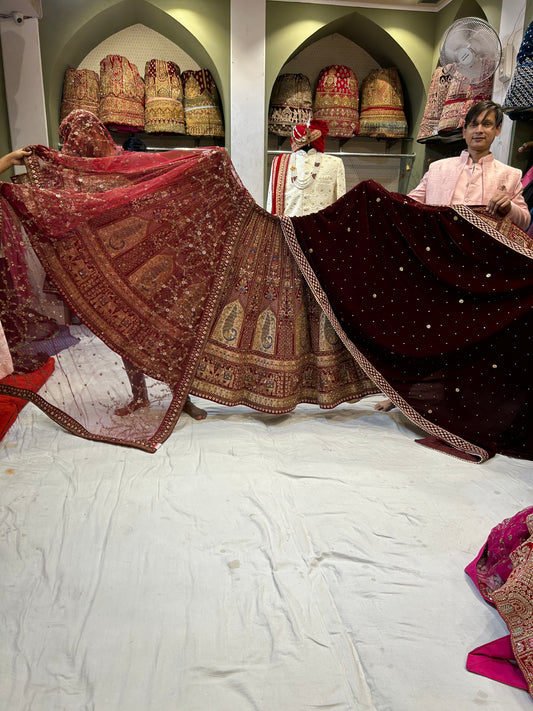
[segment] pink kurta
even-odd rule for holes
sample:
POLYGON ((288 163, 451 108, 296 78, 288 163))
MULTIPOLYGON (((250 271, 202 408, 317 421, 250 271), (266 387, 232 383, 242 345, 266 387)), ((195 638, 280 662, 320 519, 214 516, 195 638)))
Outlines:
POLYGON ((520 170, 506 165, 495 159, 492 153, 481 159, 477 164, 473 163, 468 150, 464 150, 460 156, 436 161, 430 165, 428 170, 417 187, 409 193, 409 197, 427 205, 448 205, 457 204, 486 205, 496 192, 502 191, 508 194, 511 200, 511 210, 508 216, 519 227, 526 230, 530 222, 530 213, 522 194, 522 174, 520 170))

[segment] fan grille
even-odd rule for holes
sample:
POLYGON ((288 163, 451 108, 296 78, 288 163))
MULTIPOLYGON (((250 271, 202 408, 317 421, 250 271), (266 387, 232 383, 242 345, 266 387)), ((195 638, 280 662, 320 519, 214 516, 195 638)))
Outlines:
POLYGON ((472 84, 481 83, 494 74, 501 60, 502 50, 500 40, 495 30, 485 21, 475 17, 467 17, 456 21, 446 30, 441 42, 439 56, 441 65, 451 65, 450 71, 456 77, 469 79, 472 84))

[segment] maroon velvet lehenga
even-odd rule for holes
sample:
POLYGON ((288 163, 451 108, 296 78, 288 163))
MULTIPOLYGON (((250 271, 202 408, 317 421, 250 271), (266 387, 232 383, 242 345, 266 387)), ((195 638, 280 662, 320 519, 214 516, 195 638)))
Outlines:
POLYGON ((27 162, 26 184, 0 184, 4 245, 23 228, 52 283, 81 322, 80 342, 57 356, 55 372, 38 395, 0 383, 0 392, 29 398, 68 430, 85 437, 153 450, 170 435, 189 392, 226 405, 243 404, 270 414, 288 412, 302 401, 328 408, 382 391, 430 436, 425 441, 458 456, 482 461, 498 451, 533 459, 531 400, 528 372, 533 294, 533 264, 530 238, 507 221, 492 223, 467 208, 428 208, 370 182, 362 183, 328 208, 309 217, 279 219, 258 206, 241 183, 225 150, 216 148, 155 154, 118 152, 113 145, 99 157, 79 157, 91 132, 87 124, 70 131, 62 153, 37 145, 27 162), (151 405, 122 418, 114 412, 131 397, 122 357, 147 375, 151 405))

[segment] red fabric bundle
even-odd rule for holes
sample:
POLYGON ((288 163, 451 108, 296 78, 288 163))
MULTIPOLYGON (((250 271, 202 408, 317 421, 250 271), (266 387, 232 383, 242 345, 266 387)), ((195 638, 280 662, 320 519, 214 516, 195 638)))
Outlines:
MULTIPOLYGON (((3 386, 24 389, 32 392, 37 393, 42 386, 54 371, 54 359, 50 357, 46 363, 35 372, 24 374, 11 374, 0 381, 3 386)), ((0 394, 0 440, 4 437, 6 433, 15 421, 19 413, 26 404, 27 400, 3 394, 0 394)))

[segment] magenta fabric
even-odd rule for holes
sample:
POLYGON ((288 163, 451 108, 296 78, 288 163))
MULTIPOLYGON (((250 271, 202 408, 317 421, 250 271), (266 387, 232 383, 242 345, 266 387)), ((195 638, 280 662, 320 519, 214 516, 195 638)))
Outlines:
POLYGON ((527 517, 533 513, 533 506, 524 509, 513 516, 504 520, 492 529, 487 540, 474 560, 464 569, 472 580, 485 600, 493 605, 492 592, 502 586, 506 581, 513 568, 513 563, 510 555, 515 549, 529 538, 530 534, 527 524, 527 517))
POLYGON ((528 690, 527 682, 515 659, 509 634, 508 635, 476 648, 468 654, 466 665, 467 670, 505 684, 522 689, 528 690))
MULTIPOLYGON (((524 509, 493 527, 485 543, 473 561, 466 566, 465 571, 471 579, 484 599, 490 604, 495 605, 493 593, 504 586, 515 567, 512 554, 532 536, 526 520, 533 512, 533 506, 524 509)), ((467 670, 509 685, 528 690, 529 686, 523 673, 517 662, 510 634, 478 647, 468 654, 466 665, 467 670)))

